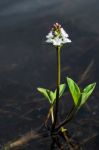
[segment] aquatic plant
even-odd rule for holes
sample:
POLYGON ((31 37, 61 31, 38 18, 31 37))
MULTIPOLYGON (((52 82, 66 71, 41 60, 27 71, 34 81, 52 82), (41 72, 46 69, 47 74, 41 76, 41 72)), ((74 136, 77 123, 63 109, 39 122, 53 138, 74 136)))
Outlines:
MULTIPOLYGON (((70 140, 69 139, 69 133, 67 128, 65 128, 65 125, 70 122, 84 104, 85 104, 92 93, 96 85, 96 83, 93 83, 88 85, 82 90, 80 90, 80 89, 76 82, 72 79, 68 77, 66 77, 66 83, 62 84, 61 83, 61 55, 60 57, 61 50, 64 44, 72 43, 71 42, 71 40, 70 40, 68 35, 59 23, 55 23, 52 28, 51 30, 46 37, 47 38, 46 42, 49 43, 53 44, 56 50, 57 66, 57 82, 56 89, 53 91, 43 88, 40 87, 36 89, 47 99, 50 104, 50 106, 48 114, 45 122, 45 126, 48 130, 50 133, 52 141, 51 148, 52 149, 54 149, 54 147, 56 144, 59 149, 64 149, 60 139, 62 138, 69 146, 69 148, 70 150, 74 150, 75 148, 75 144, 72 144, 70 140), (63 121, 59 121, 58 118, 59 107, 60 101, 65 91, 65 89, 68 84, 69 93, 70 91, 72 98, 73 102, 73 106, 74 107, 70 108, 70 112, 68 113, 63 121), (49 121, 51 117, 51 123, 49 128, 49 121)), ((77 146, 76 144, 76 149, 80 149, 78 144, 77 146)))
POLYGON ((36 129, 36 133, 35 131, 32 131, 28 132, 18 139, 17 140, 13 140, 9 142, 2 147, 2 150, 8 150, 12 149, 17 148, 38 137, 43 137, 50 136, 52 141, 51 143, 50 150, 54 150, 54 149, 56 145, 58 149, 63 150, 64 150, 68 147, 69 150, 82 150, 82 149, 79 143, 75 143, 73 139, 72 139, 67 127, 67 124, 75 117, 77 113, 80 109, 87 101, 91 95, 96 85, 96 83, 95 82, 88 85, 83 89, 81 89, 75 81, 69 77, 65 77, 65 83, 61 83, 61 50, 64 44, 72 43, 71 42, 71 40, 70 40, 68 35, 59 23, 55 23, 52 28, 52 29, 46 37, 47 38, 46 42, 49 43, 50 43, 55 47, 56 51, 57 64, 56 68, 57 72, 57 79, 56 89, 53 91, 49 89, 41 88, 43 87, 38 87, 37 89, 48 101, 50 105, 50 106, 45 122, 40 127, 36 129), (67 86, 68 88, 68 92, 70 92, 73 102, 73 106, 70 107, 69 112, 67 112, 64 119, 62 121, 59 117, 59 110, 60 102, 64 93, 66 89, 67 86), (43 130, 44 128, 44 132, 43 130))

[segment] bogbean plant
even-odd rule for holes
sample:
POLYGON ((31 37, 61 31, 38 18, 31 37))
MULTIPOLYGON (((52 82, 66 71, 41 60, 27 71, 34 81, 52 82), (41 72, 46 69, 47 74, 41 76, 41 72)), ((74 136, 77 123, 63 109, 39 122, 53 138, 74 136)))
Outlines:
MULTIPOLYGON (((45 127, 49 127, 49 120, 51 120, 50 123, 50 128, 47 129, 49 130, 52 140, 51 149, 54 149, 55 144, 59 149, 65 149, 61 146, 63 146, 63 142, 62 141, 64 140, 68 145, 70 150, 71 150, 75 149, 75 146, 71 143, 68 136, 68 132, 67 128, 63 127, 72 119, 84 104, 85 104, 92 93, 96 85, 96 83, 93 83, 88 85, 82 90, 81 91, 79 87, 72 78, 66 77, 66 83, 62 84, 61 83, 61 54, 60 56, 61 50, 64 44, 71 43, 71 40, 70 40, 68 35, 59 23, 55 23, 52 28, 52 29, 46 37, 47 38, 46 42, 49 43, 53 44, 56 50, 57 66, 56 65, 57 71, 57 82, 56 89, 53 91, 43 88, 40 87, 36 89, 47 99, 50 104, 50 105, 49 111, 45 122, 45 127), (69 91, 71 94, 73 102, 73 106, 74 107, 70 108, 70 112, 68 113, 63 121, 60 121, 58 120, 59 116, 58 117, 60 98, 62 97, 65 90, 66 86, 68 86, 69 91)), ((80 148, 78 147, 76 147, 76 149, 78 149, 80 148)))

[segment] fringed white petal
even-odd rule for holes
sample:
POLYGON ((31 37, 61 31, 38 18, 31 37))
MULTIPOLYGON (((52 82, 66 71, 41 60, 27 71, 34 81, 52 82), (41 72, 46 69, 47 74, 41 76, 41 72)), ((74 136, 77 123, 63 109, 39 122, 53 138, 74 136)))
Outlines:
POLYGON ((50 31, 46 37, 47 38, 53 38, 54 37, 52 31, 50 31))
POLYGON ((70 37, 68 35, 63 28, 59 29, 61 30, 61 33, 62 37, 70 37))

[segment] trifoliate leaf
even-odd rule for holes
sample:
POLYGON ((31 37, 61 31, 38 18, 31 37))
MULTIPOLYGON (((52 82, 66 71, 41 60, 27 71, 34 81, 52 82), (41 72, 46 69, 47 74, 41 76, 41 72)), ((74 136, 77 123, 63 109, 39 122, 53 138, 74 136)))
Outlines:
MULTIPOLYGON (((58 90, 55 90, 55 92, 53 92, 47 89, 43 88, 37 88, 38 91, 46 98, 47 98, 50 103, 50 104, 54 104, 54 103, 56 99, 56 91, 58 90)), ((59 87, 59 97, 61 97, 62 96, 66 86, 66 84, 61 84, 59 87)))

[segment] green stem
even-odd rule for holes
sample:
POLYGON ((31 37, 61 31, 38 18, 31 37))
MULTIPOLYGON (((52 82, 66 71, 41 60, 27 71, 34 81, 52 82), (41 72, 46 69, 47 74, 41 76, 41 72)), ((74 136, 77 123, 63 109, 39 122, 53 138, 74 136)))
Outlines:
POLYGON ((51 115, 52 122, 53 124, 54 120, 54 116, 53 112, 54 114, 53 110, 53 106, 50 106, 49 112, 48 112, 44 125, 45 123, 45 127, 47 127, 48 121, 51 115))
POLYGON ((59 100, 59 88, 61 77, 61 66, 60 53, 60 46, 58 46, 56 50, 57 58, 57 89, 56 100, 55 113, 55 125, 56 125, 58 118, 58 114, 59 100))
POLYGON ((53 106, 51 108, 51 113, 52 125, 54 122, 54 117, 53 106))
POLYGON ((57 87, 59 87, 61 78, 61 62, 60 58, 61 60, 60 55, 60 46, 58 46, 56 50, 57 56, 57 87))
POLYGON ((59 88, 61 76, 61 65, 60 61, 61 63, 60 56, 60 46, 57 46, 56 50, 57 60, 57 87, 56 100, 55 106, 54 119, 54 123, 52 125, 52 132, 54 130, 58 119, 58 114, 59 100, 59 88))

